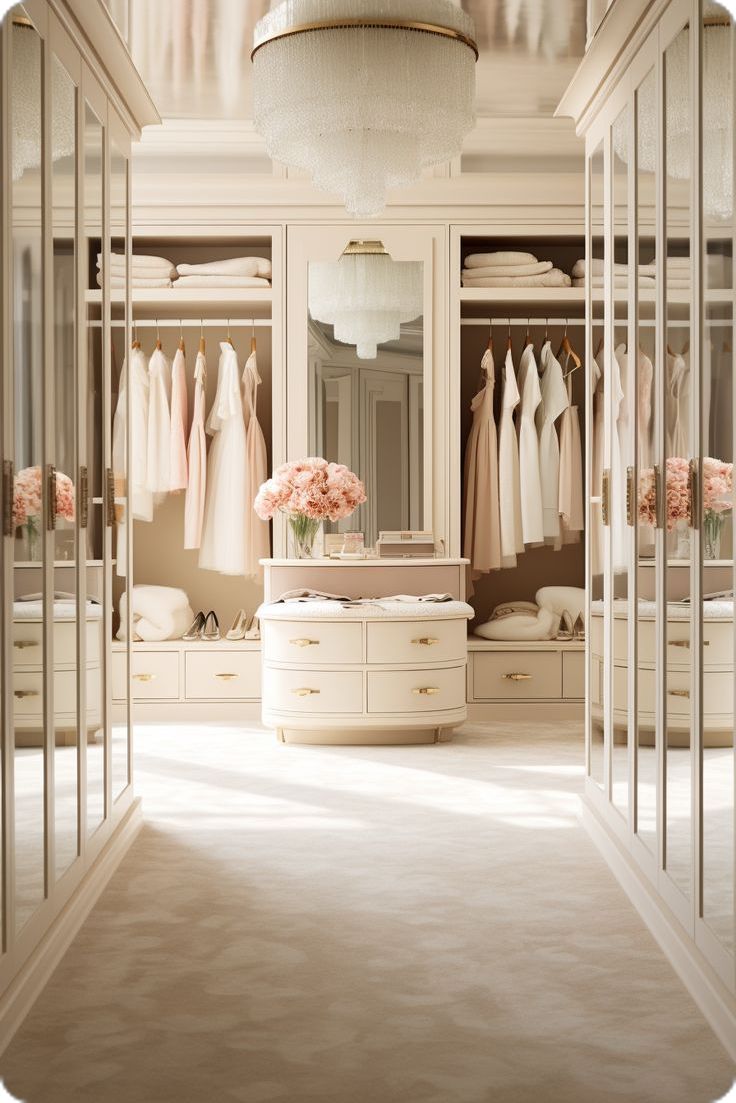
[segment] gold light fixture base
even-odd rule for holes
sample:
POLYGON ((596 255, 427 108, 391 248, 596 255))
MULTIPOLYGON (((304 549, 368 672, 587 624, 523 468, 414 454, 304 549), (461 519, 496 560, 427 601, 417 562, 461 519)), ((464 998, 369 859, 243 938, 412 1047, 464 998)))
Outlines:
POLYGON ((251 54, 251 61, 259 50, 270 43, 287 37, 326 30, 364 29, 406 30, 443 37, 457 41, 471 50, 477 62, 479 54, 477 43, 470 37, 455 29, 418 21, 371 19, 345 19, 319 21, 296 25, 272 35, 256 45, 251 54))

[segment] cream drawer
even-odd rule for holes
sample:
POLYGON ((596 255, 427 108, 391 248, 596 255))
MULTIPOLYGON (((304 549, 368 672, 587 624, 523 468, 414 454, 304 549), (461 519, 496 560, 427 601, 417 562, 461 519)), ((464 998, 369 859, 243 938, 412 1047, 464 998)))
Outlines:
MULTIPOLYGON (((136 651, 131 654, 132 698, 136 700, 161 699, 177 699, 179 695, 179 652, 151 651, 136 651)), ((112 657, 112 698, 118 700, 124 700, 127 694, 125 652, 114 651, 112 657)))
MULTIPOLYGON (((733 665, 733 624, 726 621, 703 621, 703 660, 705 665, 733 665)), ((668 621, 666 654, 668 665, 689 666, 691 661, 690 630, 689 621, 673 620, 668 621)), ((641 619, 637 627, 639 663, 644 665, 655 664, 656 644, 656 625, 652 619, 641 619)), ((618 616, 614 621, 613 635, 615 661, 624 664, 628 659, 628 622, 618 616)), ((595 654, 602 655, 602 630, 590 639, 595 654)))
POLYGON ((263 709, 278 712, 289 712, 297 714, 363 714, 363 676, 361 672, 349 671, 332 672, 309 670, 294 670, 264 666, 263 675, 263 709))
POLYGON ((473 695, 475 700, 494 699, 559 699, 562 695, 562 659, 561 652, 475 652, 473 656, 473 695))
POLYGON ((373 664, 416 663, 425 661, 434 663, 455 660, 465 662, 467 653, 467 623, 466 619, 442 620, 425 620, 386 622, 367 622, 367 661, 373 664))
POLYGON ((454 710, 465 706, 466 678, 466 667, 464 662, 462 666, 432 670, 377 671, 368 673, 368 710, 369 714, 420 713, 454 710))
POLYGON ((214 650, 188 651, 185 655, 185 695, 187 699, 255 699, 260 698, 261 664, 259 651, 214 650))
MULTIPOLYGON (((706 672, 703 677, 704 720, 707 727, 714 719, 732 716, 734 707, 734 685, 732 673, 726 672, 706 672)), ((676 720, 689 719, 691 706, 690 695, 690 672, 669 669, 667 679, 666 707, 668 716, 676 720)), ((639 670, 638 685, 638 712, 654 716, 656 707, 656 672, 652 669, 639 670)), ((614 708, 625 713, 627 709, 626 690, 626 677, 614 678, 614 708)))
MULTIPOLYGON (((37 720, 40 726, 43 722, 43 675, 39 672, 18 672, 13 677, 14 714, 18 719, 37 720)), ((76 670, 56 671, 53 682, 54 688, 54 711, 55 717, 76 723, 77 701, 76 670)), ((87 704, 88 722, 99 722, 101 711, 101 674, 99 666, 88 669, 87 680, 87 704)))
POLYGON ((585 652, 562 652, 562 694, 565 699, 583 699, 585 695, 585 652))
POLYGON ((322 622, 316 619, 311 621, 283 621, 269 620, 263 624, 263 644, 265 661, 278 662, 295 662, 311 664, 355 664, 363 662, 363 633, 361 623, 348 623, 322 622))
MULTIPOLYGON (((13 621, 13 668, 28 667, 43 667, 43 624, 38 621, 13 621)), ((58 621, 54 624, 53 637, 54 662, 56 666, 75 665, 76 653, 76 625, 74 621, 58 621)), ((86 662, 91 663, 100 663, 101 654, 102 620, 86 622, 86 662)))

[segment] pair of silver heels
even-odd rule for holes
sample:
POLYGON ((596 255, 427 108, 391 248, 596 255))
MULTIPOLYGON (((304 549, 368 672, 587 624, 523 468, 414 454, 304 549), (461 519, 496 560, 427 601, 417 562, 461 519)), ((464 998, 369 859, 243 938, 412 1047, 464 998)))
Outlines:
POLYGON ((232 625, 226 635, 227 640, 236 641, 246 639, 255 639, 259 638, 258 620, 254 614, 248 614, 244 609, 240 609, 236 615, 232 625))
POLYGON ((582 614, 578 615, 574 622, 570 613, 565 609, 562 614, 560 626, 556 639, 564 641, 585 641, 585 623, 582 614))
POLYGON ((220 638, 220 630, 218 618, 214 610, 210 610, 206 615, 202 611, 198 612, 194 620, 187 631, 182 637, 183 640, 188 641, 204 640, 210 642, 218 641, 220 638))

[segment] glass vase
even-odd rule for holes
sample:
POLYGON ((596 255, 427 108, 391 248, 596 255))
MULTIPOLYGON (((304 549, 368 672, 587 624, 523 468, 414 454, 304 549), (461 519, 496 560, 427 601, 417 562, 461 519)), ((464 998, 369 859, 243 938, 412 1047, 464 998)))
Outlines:
POLYGON ((289 521, 292 537, 292 541, 295 559, 312 559, 315 555, 315 540, 321 525, 321 521, 299 514, 289 514, 289 521))
POLYGON ((721 535, 725 519, 724 515, 710 510, 705 513, 703 521, 703 556, 705 560, 720 560, 720 553, 721 535))
POLYGON ((687 521, 681 520, 676 523, 674 532, 675 538, 675 544, 674 557, 678 559, 682 559, 686 560, 690 558, 690 530, 687 521))
POLYGON ((42 557, 40 526, 35 518, 29 518, 27 522, 21 526, 18 531, 20 542, 16 555, 17 561, 32 562, 40 561, 42 557))

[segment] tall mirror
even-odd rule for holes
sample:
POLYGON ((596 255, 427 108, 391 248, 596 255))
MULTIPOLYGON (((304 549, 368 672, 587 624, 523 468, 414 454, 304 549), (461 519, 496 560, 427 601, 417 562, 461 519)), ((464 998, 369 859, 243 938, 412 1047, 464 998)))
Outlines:
POLYGON ((394 261, 379 241, 351 241, 337 261, 311 261, 308 267, 309 446, 313 454, 346 465, 365 482, 367 501, 346 520, 325 524, 326 532, 362 531, 366 546, 373 546, 382 530, 422 529, 423 525, 424 475, 424 375, 423 262, 394 261))
POLYGON ((42 412, 44 408, 43 332, 44 322, 42 237, 43 207, 41 72, 43 61, 43 42, 23 9, 15 8, 12 15, 11 83, 11 144, 12 176, 11 215, 12 249, 14 440, 15 483, 14 504, 15 548, 13 626, 13 707, 15 738, 14 756, 15 912, 16 929, 22 928, 45 898, 45 736, 43 619, 46 481, 42 412))
MULTIPOLYGON (((604 786, 604 653, 604 604, 603 600, 604 548, 603 472, 604 466, 604 404, 603 294, 597 289, 591 293, 593 354, 588 375, 588 414, 587 485, 589 489, 587 523, 590 536, 587 585, 591 609, 590 626, 588 724, 588 774, 599 787, 604 786)), ((604 204, 604 147, 602 141, 594 150, 589 160, 590 230, 590 261, 605 266, 604 204)))

